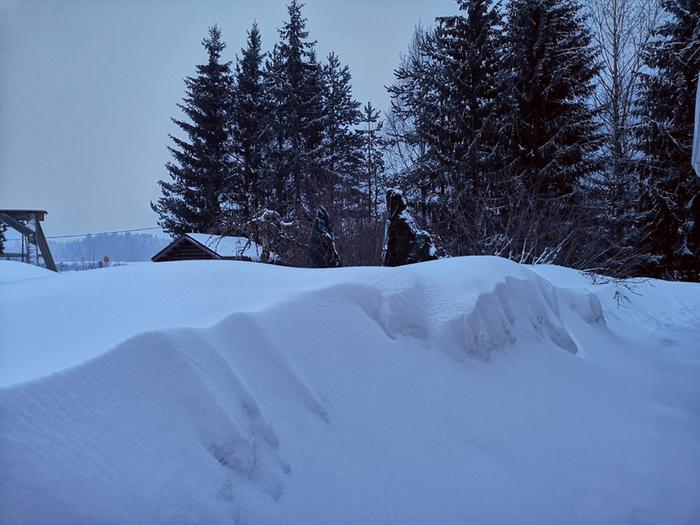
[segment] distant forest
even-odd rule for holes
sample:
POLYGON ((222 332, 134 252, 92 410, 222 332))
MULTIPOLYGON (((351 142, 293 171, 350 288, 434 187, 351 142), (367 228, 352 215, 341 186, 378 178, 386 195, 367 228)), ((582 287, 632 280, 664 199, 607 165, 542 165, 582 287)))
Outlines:
POLYGON ((112 262, 128 262, 147 261, 167 244, 170 240, 145 234, 119 233, 108 233, 104 234, 90 235, 75 240, 50 242, 50 247, 53 255, 57 262, 99 262, 107 255, 112 262))
POLYGON ((162 196, 152 204, 165 231, 244 235, 267 246, 289 265, 316 265, 308 255, 311 229, 323 206, 323 234, 335 238, 339 258, 331 257, 334 265, 378 264, 383 250, 387 189, 400 188, 419 227, 430 231, 441 256, 497 255, 525 263, 553 263, 620 276, 642 275, 697 281, 700 276, 700 183, 690 164, 695 95, 700 67, 700 2, 693 0, 457 0, 457 15, 438 17, 431 26, 417 29, 388 86, 392 107, 383 115, 370 104, 353 99, 350 72, 335 53, 319 58, 299 2, 292 0, 276 42, 265 52, 257 26, 253 25, 239 54, 226 54, 221 28, 213 25, 202 42, 207 58, 186 81, 178 136, 173 135, 166 178, 161 181, 162 196))

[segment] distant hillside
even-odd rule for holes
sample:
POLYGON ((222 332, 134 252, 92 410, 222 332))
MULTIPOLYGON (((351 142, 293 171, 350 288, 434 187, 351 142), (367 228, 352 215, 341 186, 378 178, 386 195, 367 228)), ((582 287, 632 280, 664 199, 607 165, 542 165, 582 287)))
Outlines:
POLYGON ((146 234, 118 233, 108 233, 106 234, 90 235, 71 241, 54 241, 50 242, 51 251, 57 262, 101 260, 104 256, 108 256, 111 261, 130 262, 147 261, 167 244, 170 239, 146 234))

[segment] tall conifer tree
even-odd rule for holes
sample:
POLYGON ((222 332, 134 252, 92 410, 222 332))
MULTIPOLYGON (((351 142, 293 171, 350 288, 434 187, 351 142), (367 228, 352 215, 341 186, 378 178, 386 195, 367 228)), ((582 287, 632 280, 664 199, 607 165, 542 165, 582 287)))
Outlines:
POLYGON ((433 124, 437 152, 440 156, 441 163, 458 177, 457 183, 471 182, 475 185, 479 185, 479 173, 484 171, 484 163, 489 158, 490 150, 487 138, 491 138, 492 130, 483 129, 493 118, 493 105, 497 92, 496 78, 499 71, 502 42, 499 36, 501 24, 498 8, 490 6, 491 0, 458 0, 458 6, 463 14, 439 18, 432 48, 440 74, 435 80, 435 86, 441 106, 438 110, 442 117, 433 124))
POLYGON ((475 254, 488 253, 487 239, 494 233, 486 223, 494 208, 493 202, 494 142, 498 121, 495 101, 498 94, 498 75, 501 67, 503 42, 501 35, 502 24, 498 5, 492 5, 491 0, 459 0, 458 5, 462 14, 439 18, 433 48, 438 51, 435 60, 440 74, 435 78, 441 117, 434 122, 435 148, 439 155, 441 171, 448 174, 449 193, 444 199, 444 210, 439 228, 434 228, 442 237, 450 239, 449 246, 456 254, 475 254))
POLYGON ((497 6, 492 6, 490 0, 458 0, 460 15, 437 18, 437 27, 423 36, 418 35, 413 49, 402 66, 396 70, 397 81, 390 89, 394 114, 411 122, 411 132, 404 137, 409 141, 422 146, 422 151, 405 180, 423 185, 422 198, 429 203, 431 228, 447 241, 454 254, 479 253, 483 250, 474 234, 482 228, 478 223, 488 200, 479 194, 486 185, 492 162, 493 142, 497 123, 495 107, 502 43, 499 36, 501 24, 497 6))
POLYGON ((359 175, 359 165, 361 160, 360 139, 354 130, 360 119, 359 103, 352 98, 351 75, 347 66, 343 66, 335 53, 330 53, 323 69, 324 81, 324 97, 323 101, 324 123, 322 154, 324 169, 324 176, 319 182, 321 186, 318 192, 320 198, 335 217, 343 218, 352 210, 356 210, 360 204, 361 199, 359 175))
POLYGON ((314 41, 307 40, 306 21, 301 12, 303 5, 293 0, 288 6, 289 19, 279 31, 280 39, 266 65, 266 85, 270 96, 275 134, 271 159, 271 165, 276 191, 277 207, 283 215, 293 214, 297 217, 303 217, 310 225, 316 205, 311 189, 317 187, 322 171, 320 153, 323 131, 323 87, 322 68, 316 58, 314 41))
MULTIPOLYGON (((513 205, 523 209, 516 214, 520 228, 512 234, 510 250, 532 255, 523 259, 541 258, 544 251, 556 250, 558 254, 574 230, 574 218, 581 202, 577 197, 581 182, 596 173, 600 165, 596 155, 601 141, 595 112, 588 104, 594 90, 593 80, 598 68, 589 30, 577 0, 514 0, 508 5, 506 70, 501 82, 504 98, 502 139, 504 167, 513 184, 510 193, 517 196, 513 205)), ((556 261, 567 263, 566 259, 553 253, 556 261)))
POLYGON ((236 66, 234 95, 232 107, 232 153, 236 163, 235 174, 229 187, 229 197, 239 212, 238 224, 247 224, 260 209, 269 205, 268 176, 267 162, 272 134, 270 127, 270 102, 265 89, 262 66, 263 58, 261 39, 257 24, 254 23, 247 37, 247 43, 236 66))
POLYGON ((655 37, 644 53, 644 60, 649 70, 642 78, 642 87, 636 110, 640 123, 636 130, 639 150, 643 156, 640 164, 642 181, 642 205, 643 215, 640 220, 643 242, 648 254, 646 263, 638 270, 642 273, 666 278, 700 279, 700 180, 694 174, 690 163, 694 117, 693 111, 700 67, 700 0, 662 0, 662 6, 668 17, 655 33, 655 37))
POLYGON ((362 109, 360 126, 357 131, 360 138, 362 150, 361 169, 365 184, 366 212, 368 221, 376 220, 379 216, 379 202, 382 198, 385 191, 383 177, 385 168, 384 153, 386 142, 383 136, 383 123, 380 112, 369 102, 362 109))
POLYGON ((163 194, 157 203, 150 203, 160 218, 158 223, 167 231, 174 234, 189 232, 213 233, 219 231, 222 223, 222 204, 233 169, 230 151, 230 111, 233 81, 229 62, 222 62, 221 53, 225 47, 219 27, 215 25, 209 29, 209 35, 201 42, 209 56, 206 64, 196 66, 197 76, 185 78, 186 95, 179 106, 188 120, 172 120, 188 136, 185 140, 171 135, 174 146, 169 148, 174 160, 165 165, 172 181, 159 181, 163 194))

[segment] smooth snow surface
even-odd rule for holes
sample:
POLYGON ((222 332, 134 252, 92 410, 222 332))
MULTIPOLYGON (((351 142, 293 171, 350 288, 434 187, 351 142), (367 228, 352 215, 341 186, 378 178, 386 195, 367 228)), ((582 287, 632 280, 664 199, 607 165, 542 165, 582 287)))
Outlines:
POLYGON ((28 264, 23 264, 6 260, 0 260, 0 284, 10 283, 29 279, 33 279, 52 275, 55 273, 40 266, 28 264))
POLYGON ((654 281, 596 285, 575 271, 557 267, 528 267, 490 256, 449 259, 403 267, 302 270, 242 262, 194 261, 135 265, 66 274, 31 273, 19 263, 0 264, 0 523, 329 523, 434 524, 453 523, 699 523, 700 511, 700 285, 654 281))

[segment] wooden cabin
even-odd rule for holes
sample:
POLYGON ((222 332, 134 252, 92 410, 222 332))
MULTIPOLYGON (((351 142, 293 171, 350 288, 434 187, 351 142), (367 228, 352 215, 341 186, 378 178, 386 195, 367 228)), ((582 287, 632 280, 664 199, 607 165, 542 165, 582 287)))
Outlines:
POLYGON ((175 261, 182 260, 210 260, 214 259, 227 260, 250 261, 259 262, 262 251, 260 246, 243 237, 220 236, 207 234, 187 233, 175 238, 172 242, 151 258, 153 262, 175 261))

